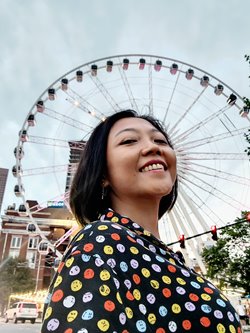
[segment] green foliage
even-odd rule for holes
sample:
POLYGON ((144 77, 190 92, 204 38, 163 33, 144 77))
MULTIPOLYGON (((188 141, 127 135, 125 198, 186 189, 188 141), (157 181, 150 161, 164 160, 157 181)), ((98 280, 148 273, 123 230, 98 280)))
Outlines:
POLYGON ((29 269, 24 261, 21 261, 17 258, 8 258, 6 261, 1 263, 0 276, 0 303, 1 309, 7 306, 8 300, 11 293, 19 293, 33 290, 35 286, 35 282, 30 269, 29 269))
POLYGON ((242 218, 238 218, 234 221, 243 223, 241 223, 222 229, 218 240, 213 247, 204 249, 202 255, 207 266, 207 276, 210 278, 219 280, 221 288, 223 286, 228 286, 240 288, 243 288, 248 295, 250 292, 250 283, 249 279, 250 273, 250 228, 249 221, 245 222, 241 221, 245 221, 246 212, 242 212, 242 218))

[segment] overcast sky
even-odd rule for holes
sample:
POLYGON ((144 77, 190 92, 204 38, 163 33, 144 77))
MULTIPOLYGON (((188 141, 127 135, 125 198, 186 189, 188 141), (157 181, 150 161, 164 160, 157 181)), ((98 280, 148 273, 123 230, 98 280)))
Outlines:
POLYGON ((29 110, 38 97, 51 83, 68 71, 80 65, 98 58, 119 54, 134 53, 154 54, 177 59, 203 69, 219 78, 243 96, 249 96, 249 67, 244 58, 244 54, 250 53, 250 41, 249 37, 250 25, 249 15, 250 11, 250 0, 211 0, 207 1, 197 0, 94 0, 52 0, 0 0, 0 34, 1 38, 0 59, 1 90, 1 120, 0 124, 1 142, 0 167, 10 169, 2 211, 9 203, 18 202, 13 192, 15 181, 10 171, 15 162, 13 150, 18 140, 18 133, 29 110))

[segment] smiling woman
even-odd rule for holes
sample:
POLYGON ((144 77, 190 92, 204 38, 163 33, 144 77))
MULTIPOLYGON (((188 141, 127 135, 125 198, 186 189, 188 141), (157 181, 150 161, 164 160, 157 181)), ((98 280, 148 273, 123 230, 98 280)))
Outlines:
POLYGON ((171 210, 175 203, 177 195, 176 156, 172 145, 160 122, 149 116, 140 116, 131 109, 113 114, 95 128, 87 143, 71 188, 71 208, 77 219, 83 228, 73 239, 66 252, 51 285, 45 307, 42 332, 84 333, 101 332, 154 332, 158 333, 171 332, 241 332, 238 315, 224 295, 212 284, 185 265, 181 254, 175 253, 159 239, 158 220, 166 212, 171 210))

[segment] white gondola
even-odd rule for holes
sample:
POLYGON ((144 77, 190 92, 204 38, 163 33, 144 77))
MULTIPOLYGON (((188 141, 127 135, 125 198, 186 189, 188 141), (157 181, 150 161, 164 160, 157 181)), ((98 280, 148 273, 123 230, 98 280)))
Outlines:
POLYGON ((67 78, 63 78, 61 81, 61 88, 63 91, 67 91, 68 87, 68 79, 67 78))
POLYGON ((31 127, 35 126, 36 122, 35 123, 35 118, 34 114, 30 114, 27 120, 28 126, 32 126, 31 127))
POLYGON ((250 108, 246 106, 244 106, 242 110, 240 112, 240 116, 243 117, 247 117, 249 114, 250 108))
POLYGON ((174 75, 177 73, 178 69, 178 65, 175 63, 173 63, 170 68, 170 72, 173 76, 174 75))
POLYGON ((142 70, 145 68, 146 60, 144 58, 140 58, 139 63, 139 69, 142 70))
POLYGON ((98 66, 94 64, 92 65, 91 66, 91 75, 93 76, 97 76, 97 72, 98 66))
POLYGON ((125 58, 124 57, 122 66, 123 70, 127 70, 129 65, 129 59, 125 58))
POLYGON ((49 242, 45 240, 42 240, 38 245, 38 252, 42 255, 47 255, 49 252, 49 242))
POLYGON ((200 82, 201 86, 206 87, 208 86, 209 82, 209 77, 205 75, 201 78, 200 82))
POLYGON ((29 223, 26 228, 27 231, 31 233, 34 233, 36 230, 37 229, 35 224, 33 223, 29 223))
POLYGON ((20 140, 23 142, 27 142, 29 138, 28 137, 27 131, 25 130, 23 130, 19 132, 20 140))
POLYGON ((106 64, 106 68, 107 72, 112 72, 113 65, 113 61, 108 60, 106 64))
POLYGON ((41 100, 40 100, 36 103, 36 107, 37 111, 38 112, 42 113, 44 111, 45 107, 44 106, 44 102, 41 100))
POLYGON ((160 60, 156 60, 155 65, 154 63, 154 67, 155 71, 160 71, 162 66, 162 61, 160 60))
POLYGON ((20 165, 19 165, 17 169, 15 164, 12 168, 12 173, 14 177, 17 177, 17 175, 22 175, 22 169, 20 165))
POLYGON ((79 69, 76 73, 76 81, 78 82, 82 82, 83 78, 83 72, 80 70, 79 69))
POLYGON ((227 98, 227 103, 232 106, 236 103, 237 97, 236 95, 232 94, 231 93, 228 99, 227 98))
POLYGON ((49 88, 48 91, 48 96, 49 100, 53 101, 54 99, 55 101, 55 89, 53 88, 49 88))
POLYGON ((18 197, 22 196, 23 194, 24 196, 24 191, 25 193, 24 188, 22 185, 17 185, 19 184, 15 185, 14 190, 15 195, 18 197))
POLYGON ((214 92, 217 96, 221 95, 224 89, 224 86, 220 84, 219 83, 216 87, 215 85, 214 92))
POLYGON ((187 80, 191 80, 192 79, 194 74, 194 70, 190 68, 186 71, 186 75, 185 75, 187 80))
POLYGON ((24 155, 24 151, 23 151, 22 147, 15 147, 14 152, 15 157, 20 160, 21 159, 22 159, 24 155))

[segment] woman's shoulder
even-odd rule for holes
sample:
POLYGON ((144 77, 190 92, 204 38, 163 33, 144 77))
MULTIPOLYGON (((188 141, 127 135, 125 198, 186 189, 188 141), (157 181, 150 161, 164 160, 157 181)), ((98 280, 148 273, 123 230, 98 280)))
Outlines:
POLYGON ((124 246, 126 242, 135 242, 136 235, 134 232, 119 224, 104 220, 97 220, 88 224, 77 233, 71 241, 68 247, 66 252, 67 256, 73 253, 78 254, 85 252, 89 252, 89 254, 92 254, 94 249, 99 252, 100 247, 111 245, 115 240, 115 242, 120 241, 124 246))

